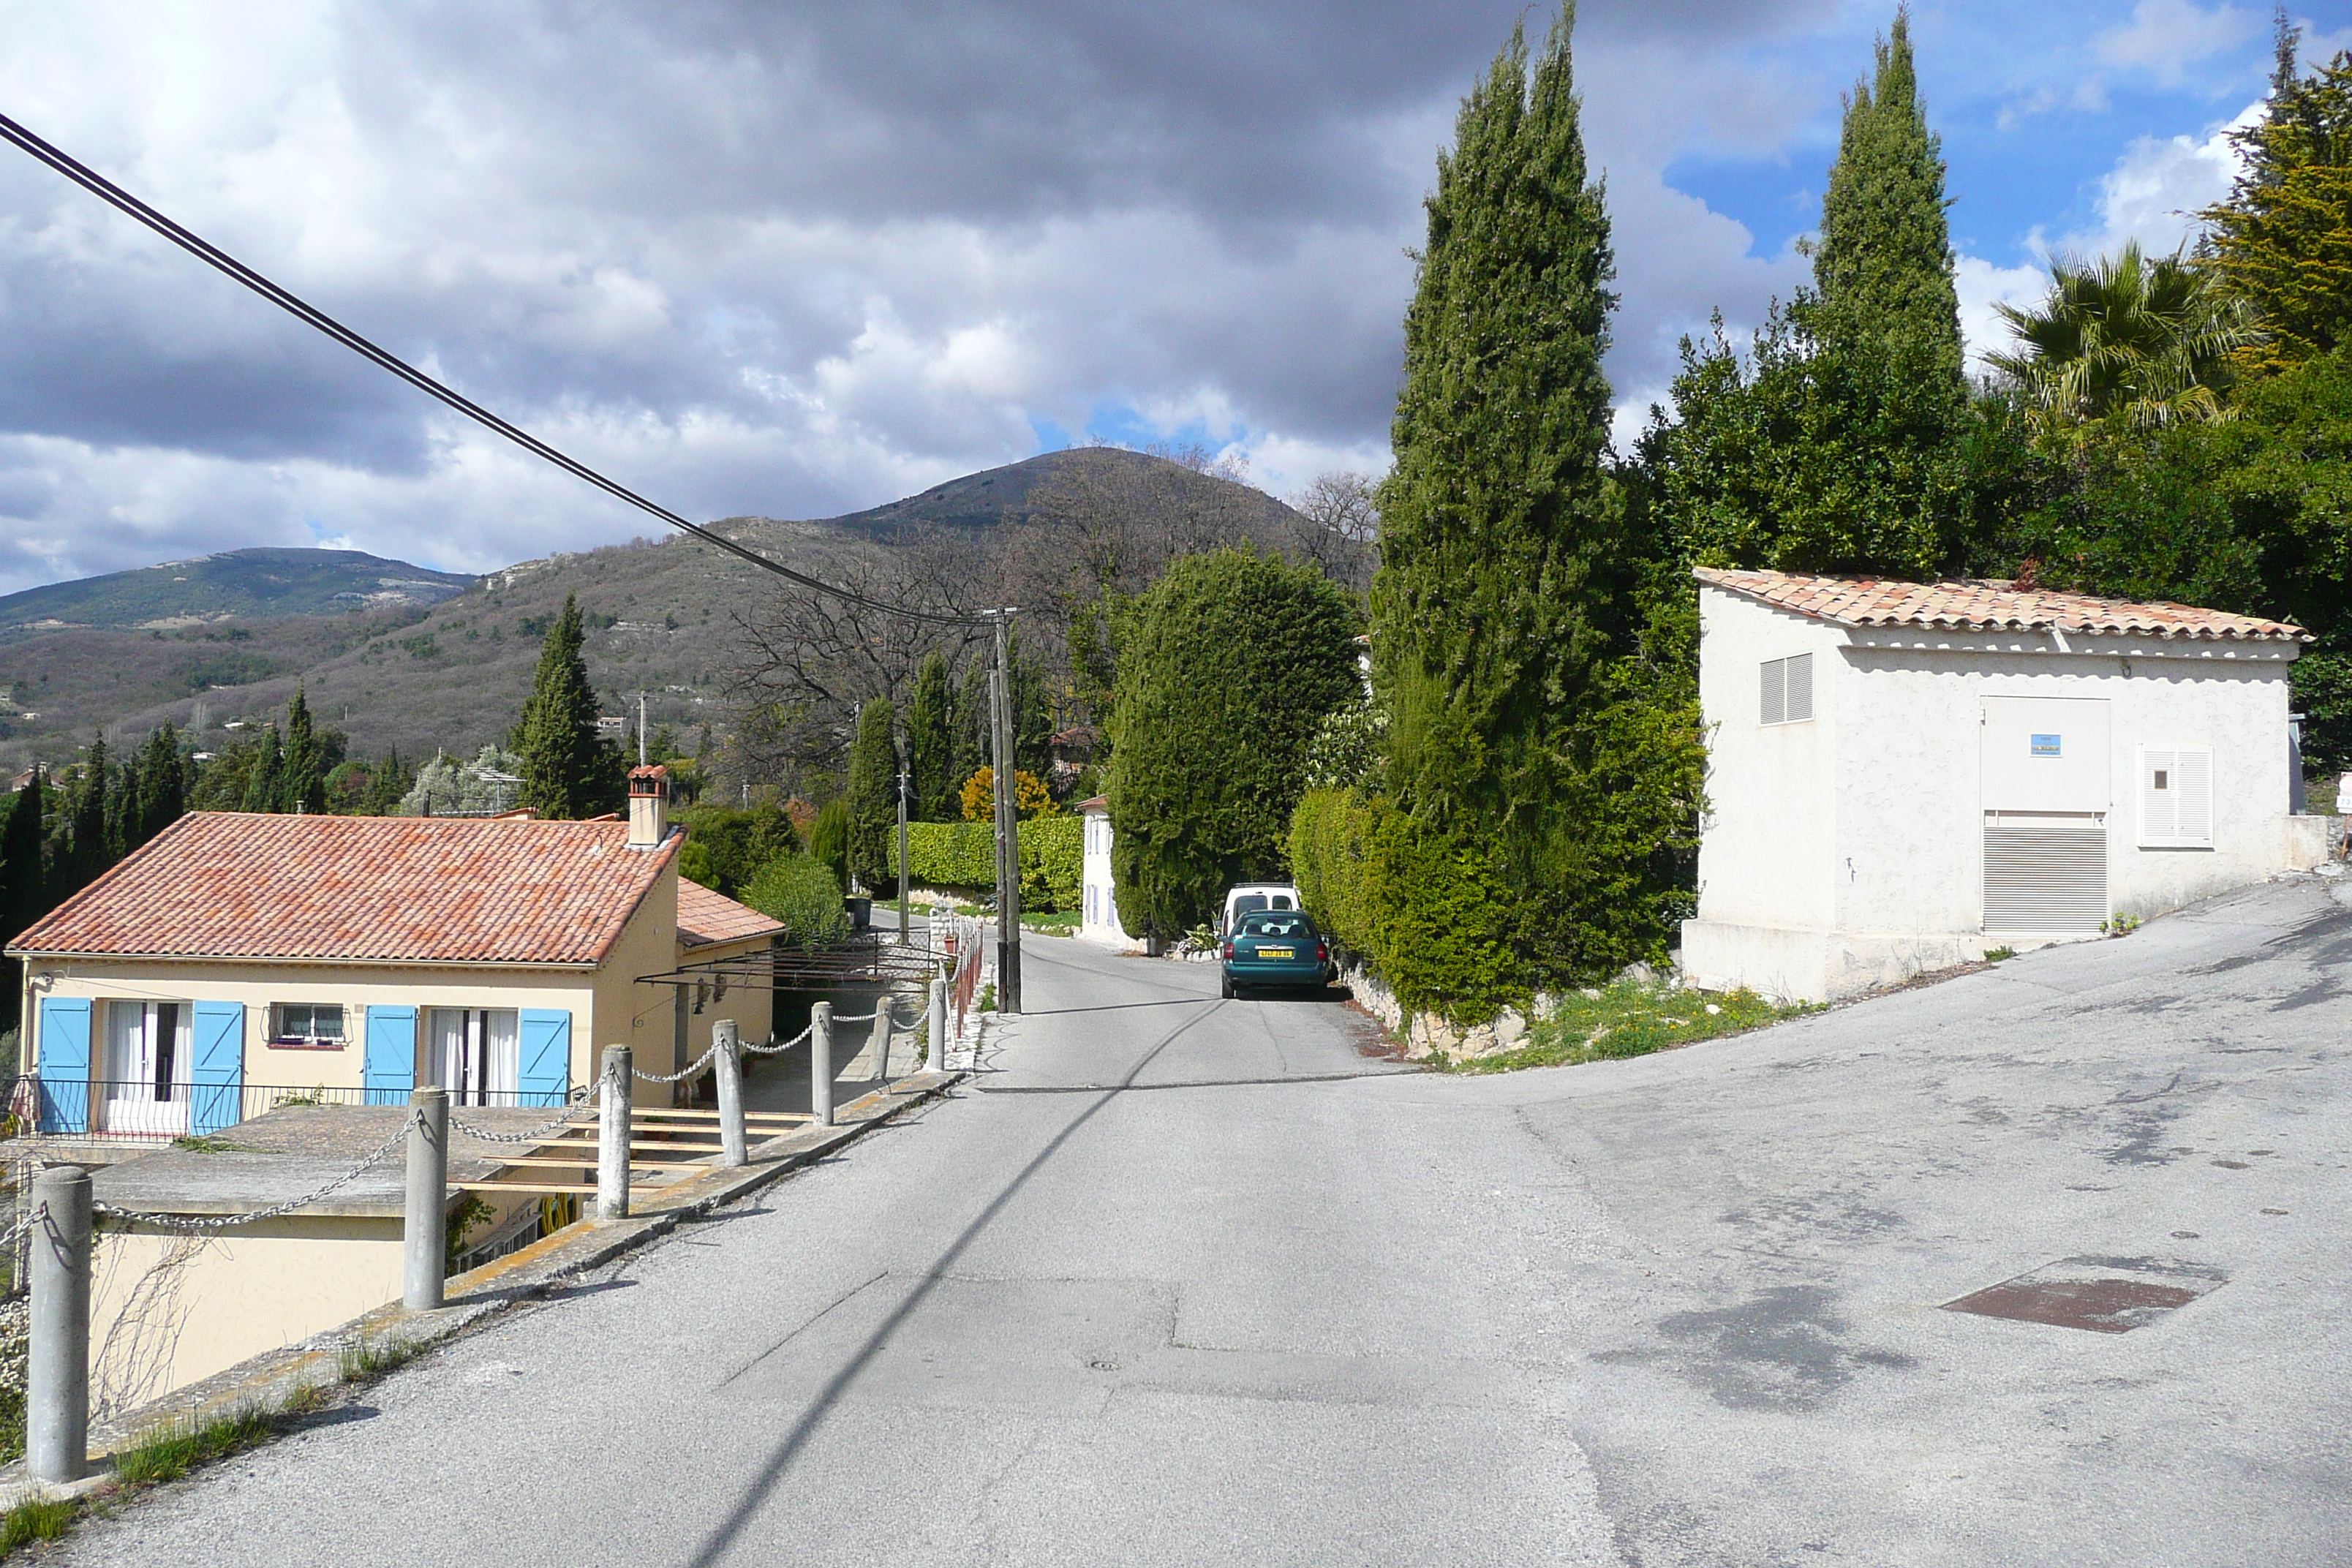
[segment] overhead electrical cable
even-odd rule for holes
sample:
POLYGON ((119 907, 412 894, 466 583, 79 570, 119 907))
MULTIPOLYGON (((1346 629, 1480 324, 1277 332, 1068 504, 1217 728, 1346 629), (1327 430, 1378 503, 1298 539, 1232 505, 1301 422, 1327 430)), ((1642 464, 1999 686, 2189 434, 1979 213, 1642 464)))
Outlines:
POLYGON ((487 428, 614 497, 757 567, 861 608, 940 625, 969 626, 991 625, 994 617, 898 605, 794 570, 656 503, 515 426, 378 345, 226 253, 114 184, 5 115, 0 113, 0 135, 62 175, 331 338, 487 428))

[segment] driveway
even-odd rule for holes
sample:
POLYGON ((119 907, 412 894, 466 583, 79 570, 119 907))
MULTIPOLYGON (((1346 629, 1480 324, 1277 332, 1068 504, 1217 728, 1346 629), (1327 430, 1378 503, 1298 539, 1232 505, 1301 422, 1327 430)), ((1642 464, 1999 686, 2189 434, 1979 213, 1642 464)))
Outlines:
POLYGON ((2250 889, 2113 941, 2035 952, 1978 974, 1647 1059, 1470 1079, 1408 1072, 1364 1054, 1361 1017, 1328 1002, 1217 1000, 1215 972, 1036 938, 1025 947, 1032 1013, 1002 1031, 974 1087, 663 1247, 394 1374, 341 1419, 242 1458, 82 1531, 64 1555, 89 1563, 2292 1563, 2352 1561, 2352 1310, 2347 1310, 2352 910, 2306 882, 2250 889), (2020 1276, 1990 1304, 2094 1328, 1943 1310, 2020 1276))

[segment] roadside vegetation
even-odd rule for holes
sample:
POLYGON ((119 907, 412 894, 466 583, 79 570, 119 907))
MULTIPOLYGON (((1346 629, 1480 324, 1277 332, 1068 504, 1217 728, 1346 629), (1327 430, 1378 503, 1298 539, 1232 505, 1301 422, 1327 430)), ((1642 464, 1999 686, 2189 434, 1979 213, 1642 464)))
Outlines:
POLYGON ((1628 980, 1569 994, 1551 1016, 1531 1026, 1524 1044, 1509 1051, 1458 1059, 1441 1058, 1432 1062, 1440 1071, 1485 1073, 1639 1057, 1697 1042, 1738 1034, 1817 1009, 1808 1005, 1775 1005, 1747 990, 1718 994, 1675 988, 1655 982, 1628 980))

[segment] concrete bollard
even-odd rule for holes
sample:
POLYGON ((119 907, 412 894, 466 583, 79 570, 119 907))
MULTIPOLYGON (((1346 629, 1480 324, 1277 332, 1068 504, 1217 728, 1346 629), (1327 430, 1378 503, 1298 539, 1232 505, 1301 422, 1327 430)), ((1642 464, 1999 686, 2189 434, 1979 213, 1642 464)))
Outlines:
POLYGON ((820 1001, 813 1005, 810 1047, 811 1109, 814 1123, 825 1127, 833 1124, 833 1091, 832 1037, 834 1009, 831 1003, 820 1001))
POLYGON ((734 1019, 721 1018, 713 1022, 714 1064, 721 1147, 721 1165, 730 1169, 748 1164, 748 1142, 743 1099, 738 1023, 734 1019))
POLYGON ((886 993, 877 1000, 875 1023, 872 1042, 874 1056, 874 1080, 877 1087, 888 1084, 888 1059, 893 1038, 894 1022, 892 1012, 892 998, 886 993))
POLYGON ((629 1211, 629 1184, 633 1073, 633 1052, 628 1046, 609 1046, 604 1051, 600 1092, 597 1216, 609 1221, 627 1217, 629 1211))
POLYGON ((446 1258, 448 1105, 446 1089, 430 1087, 413 1089, 409 1101, 409 1124, 406 1147, 406 1190, 404 1231, 404 1306, 410 1310, 429 1310, 444 1306, 446 1258))
POLYGON ((947 1058, 948 981, 935 978, 929 986, 928 1050, 929 1056, 928 1068, 934 1072, 944 1071, 947 1058))
POLYGON ((78 1480, 88 1475, 89 1357, 93 1204, 91 1178, 81 1167, 62 1166, 40 1172, 32 1184, 34 1212, 44 1215, 31 1229, 26 1401, 26 1468, 36 1479, 55 1484, 78 1480))

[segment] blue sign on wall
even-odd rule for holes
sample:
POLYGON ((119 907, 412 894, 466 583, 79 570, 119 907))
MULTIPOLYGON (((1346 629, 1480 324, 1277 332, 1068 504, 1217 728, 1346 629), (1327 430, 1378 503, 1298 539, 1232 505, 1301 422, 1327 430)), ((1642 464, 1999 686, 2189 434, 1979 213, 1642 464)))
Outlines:
POLYGON ((2062 737, 2057 734, 2031 734, 2031 755, 2037 758, 2044 757, 2058 758, 2062 755, 2061 746, 2062 737))

